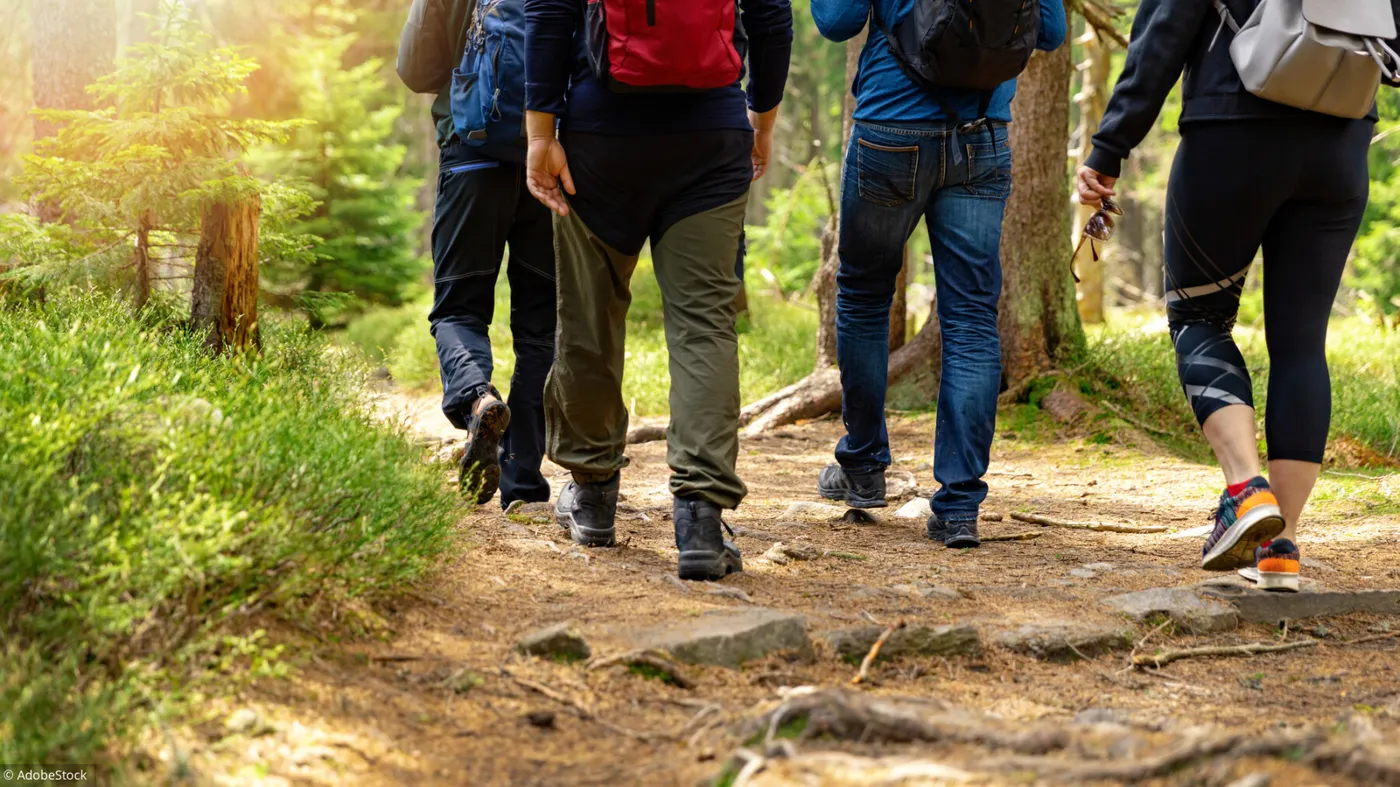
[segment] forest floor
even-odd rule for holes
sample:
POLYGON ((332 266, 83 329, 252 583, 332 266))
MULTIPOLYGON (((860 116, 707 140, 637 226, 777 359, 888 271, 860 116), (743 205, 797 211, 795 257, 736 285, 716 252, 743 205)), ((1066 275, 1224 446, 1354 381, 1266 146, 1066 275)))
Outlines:
MULTIPOLYGON (((238 784, 646 785, 947 784, 1103 783, 1285 785, 1400 784, 1400 638, 1400 616, 1365 612, 1267 623, 1245 621, 1203 635, 1159 615, 1134 623, 1104 603, 1114 595, 1154 588, 1194 588, 1219 576, 1199 570, 1200 534, 1219 492, 1218 471, 1159 450, 1141 434, 1124 431, 1106 445, 1065 428, 1057 441, 1029 440, 1005 427, 995 445, 987 510, 1009 516, 981 526, 983 537, 1034 533, 1033 540, 985 543, 979 550, 952 551, 925 538, 924 520, 897 518, 898 501, 869 524, 849 523, 828 509, 792 511, 793 502, 820 503, 813 485, 839 434, 838 422, 797 425, 742 443, 739 468, 751 495, 727 520, 736 528, 747 571, 714 585, 681 585, 675 571, 664 441, 630 447, 615 549, 582 550, 537 507, 508 518, 494 502, 463 517, 463 550, 430 581, 392 609, 355 610, 380 635, 347 641, 295 632, 295 678, 264 681, 244 691, 237 704, 213 706, 176 754, 199 782, 238 784), (676 622, 695 625, 756 608, 800 615, 815 645, 770 654, 740 667, 680 664, 688 689, 673 685, 652 667, 605 666, 520 655, 515 643, 532 630, 567 621, 585 636, 595 659, 635 649, 640 629, 676 622), (970 626, 975 640, 876 663, 860 687, 850 686, 868 642, 843 660, 826 643, 827 632, 864 626, 883 630, 901 621, 911 626, 970 626), (1133 667, 1131 659, 1166 648, 1312 641, 1315 647, 1243 657, 1186 659, 1158 669, 1133 667), (1069 520, 1166 527, 1161 533, 1093 532, 1010 521, 1013 511, 1069 520), (778 541, 810 559, 774 561, 761 557, 778 541)), ((1301 537, 1308 592, 1400 589, 1400 476, 1328 473, 1301 537)), ((896 475, 931 488, 932 415, 891 417, 896 475)), ((455 438, 430 400, 393 397, 389 403, 428 438, 455 438)), ((547 467, 557 492, 567 474, 547 467)))

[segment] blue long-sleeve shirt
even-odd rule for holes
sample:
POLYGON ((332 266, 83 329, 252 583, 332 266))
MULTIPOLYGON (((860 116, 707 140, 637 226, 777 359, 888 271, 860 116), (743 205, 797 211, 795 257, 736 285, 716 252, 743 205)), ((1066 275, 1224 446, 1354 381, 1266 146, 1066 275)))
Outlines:
MULTIPOLYGON (((854 119, 869 122, 920 122, 950 120, 944 108, 956 112, 960 120, 976 120, 984 95, 982 91, 946 88, 934 93, 915 83, 905 72, 889 47, 879 24, 873 24, 860 58, 858 71, 852 89, 856 99, 854 119)), ((890 27, 910 13, 918 0, 811 0, 812 15, 821 34, 832 41, 846 41, 859 33, 870 19, 872 2, 879 17, 890 27)), ((1062 0, 1039 0, 1041 16, 1037 49, 1051 51, 1064 44, 1067 33, 1067 22, 1062 0)), ((1016 80, 1010 80, 992 91, 986 118, 1010 123, 1010 105, 1016 89, 1016 80)))
POLYGON ((724 129, 749 130, 747 108, 761 113, 773 109, 781 102, 787 78, 793 35, 790 0, 739 0, 742 27, 747 35, 748 94, 737 81, 733 86, 695 93, 616 93, 594 77, 587 55, 584 20, 586 0, 525 0, 526 26, 526 109, 556 114, 566 130, 613 135, 638 135, 724 129))

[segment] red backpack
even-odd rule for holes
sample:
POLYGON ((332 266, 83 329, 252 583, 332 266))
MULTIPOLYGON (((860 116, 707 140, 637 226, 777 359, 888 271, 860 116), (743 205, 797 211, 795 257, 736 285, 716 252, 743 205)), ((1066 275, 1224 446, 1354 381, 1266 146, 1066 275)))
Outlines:
POLYGON ((714 89, 734 84, 742 76, 745 38, 738 21, 736 0, 587 0, 586 18, 589 56, 594 75, 616 92, 684 92, 714 89))

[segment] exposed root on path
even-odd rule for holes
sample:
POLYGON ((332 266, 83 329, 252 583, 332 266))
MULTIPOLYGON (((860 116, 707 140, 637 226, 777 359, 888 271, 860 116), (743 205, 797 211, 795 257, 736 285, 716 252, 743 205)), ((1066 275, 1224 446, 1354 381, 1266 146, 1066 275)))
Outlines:
POLYGON ((625 665, 629 667, 646 667, 661 673, 667 681, 683 689, 692 689, 696 686, 695 682, 683 673, 678 665, 659 651, 651 650, 639 650, 593 660, 586 666, 589 672, 617 665, 625 665))
POLYGON ((880 652, 884 645, 894 633, 904 628, 906 624, 904 620, 900 620, 885 629, 875 641, 861 663, 858 674, 851 681, 851 685, 858 685, 867 679, 871 667, 878 657, 880 652))
POLYGON ((1364 637, 1340 643, 1328 643, 1321 640, 1313 639, 1279 644, 1253 643, 1231 646, 1208 646, 1195 648, 1168 650, 1152 655, 1140 654, 1132 656, 1132 665, 1140 668, 1145 666, 1160 667, 1183 659, 1225 656, 1251 656, 1268 653, 1282 652, 1311 647, 1323 646, 1344 647, 1391 639, 1400 638, 1400 632, 1388 633, 1364 637))
POLYGON ((1039 515, 1013 512, 1009 515, 1013 520, 1048 527, 1056 527, 1101 532, 1147 534, 1167 532, 1170 528, 1164 526, 1126 525, 1092 522, 1079 522, 1056 519, 1039 515))

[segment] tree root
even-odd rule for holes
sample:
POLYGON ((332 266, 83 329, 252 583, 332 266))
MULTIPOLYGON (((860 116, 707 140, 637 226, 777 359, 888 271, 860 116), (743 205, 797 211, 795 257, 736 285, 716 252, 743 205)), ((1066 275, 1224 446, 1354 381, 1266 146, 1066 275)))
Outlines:
POLYGON ((642 425, 629 430, 626 440, 628 445, 640 444, 666 440, 668 425, 642 425))
POLYGON ((1262 756, 1281 756, 1311 750, 1321 743, 1318 735, 1280 736, 1261 739, 1254 735, 1240 734, 1217 738, 1202 738, 1181 743, 1158 755, 1138 760, 1103 762, 1076 762, 1039 757, 1011 757, 982 760, 985 770, 1029 772, 1041 777, 1076 784, 1092 781, 1107 781, 1119 783, 1133 783, 1170 774, 1197 761, 1226 759, 1233 760, 1262 756))
POLYGON ((1373 635, 1339 643, 1328 643, 1321 640, 1312 639, 1280 644, 1250 643, 1233 646, 1213 646, 1176 650, 1169 650, 1153 655, 1134 655, 1131 660, 1134 667, 1150 666, 1159 667, 1182 659, 1222 656, 1250 656, 1267 653, 1282 652, 1318 646, 1345 647, 1379 641, 1400 638, 1400 631, 1382 634, 1373 635))
POLYGON ((589 672, 620 664, 624 664, 630 667, 639 665, 649 667, 663 673, 670 682, 683 689, 693 689, 697 685, 680 670, 679 666, 659 651, 649 650, 639 650, 593 660, 586 666, 589 672))
POLYGON ((1031 531, 1013 534, 995 535, 984 535, 979 538, 983 542, 998 542, 1027 541, 1036 539, 1042 536, 1043 532, 1037 532, 1031 531))
POLYGON ((1014 512, 1010 514, 1012 520, 1049 527, 1055 527, 1102 532, 1141 534, 1163 533, 1169 530, 1167 526, 1145 525, 1121 525, 1105 523, 1064 521, 1034 514, 1027 514, 1014 512))

